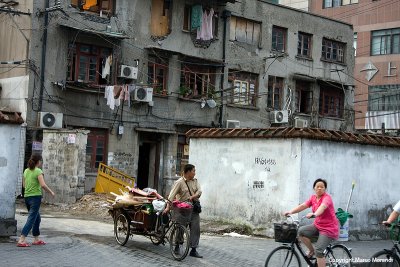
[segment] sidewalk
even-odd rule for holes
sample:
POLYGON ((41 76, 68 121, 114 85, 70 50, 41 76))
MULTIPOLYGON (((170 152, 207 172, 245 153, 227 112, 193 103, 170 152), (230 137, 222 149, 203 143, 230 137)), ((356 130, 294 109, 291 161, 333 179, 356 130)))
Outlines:
MULTIPOLYGON (((230 236, 213 233, 202 234, 200 242, 199 252, 206 257, 202 259, 187 257, 183 262, 177 262, 172 259, 168 246, 154 246, 147 238, 140 236, 132 236, 125 247, 117 245, 113 236, 113 225, 108 222, 93 221, 75 218, 67 214, 55 214, 43 213, 41 226, 42 238, 47 242, 47 246, 33 246, 29 248, 16 248, 17 235, 8 240, 0 240, 0 256, 2 265, 7 266, 93 266, 111 266, 118 262, 118 266, 234 266, 263 266, 268 255, 273 249, 280 245, 272 239, 239 235, 230 236)), ((343 242, 347 247, 352 248, 352 256, 361 260, 369 259, 375 252, 384 248, 391 248, 391 241, 383 240, 379 241, 355 241, 343 242)), ((19 234, 22 227, 26 220, 26 211, 22 209, 17 209, 16 216, 19 234)), ((228 224, 220 224, 221 228, 228 227, 228 224)), ((32 237, 28 237, 28 242, 32 242, 32 237)), ((367 266, 360 264, 356 264, 353 266, 367 266)), ((208 223, 203 230, 207 231, 208 223)))

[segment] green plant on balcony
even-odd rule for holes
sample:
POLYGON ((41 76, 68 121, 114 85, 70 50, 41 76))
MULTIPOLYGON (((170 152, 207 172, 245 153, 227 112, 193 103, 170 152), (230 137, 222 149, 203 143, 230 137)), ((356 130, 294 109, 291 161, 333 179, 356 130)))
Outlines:
POLYGON ((191 88, 190 88, 186 86, 180 86, 179 91, 180 96, 185 97, 187 97, 191 95, 192 93, 192 92, 191 88))

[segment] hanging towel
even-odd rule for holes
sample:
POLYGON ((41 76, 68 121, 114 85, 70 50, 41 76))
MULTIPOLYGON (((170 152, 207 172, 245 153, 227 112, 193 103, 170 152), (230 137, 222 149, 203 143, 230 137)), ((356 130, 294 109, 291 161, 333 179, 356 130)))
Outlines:
POLYGON ((191 11, 191 29, 197 29, 201 27, 202 21, 203 12, 202 5, 193 5, 191 11))
POLYGON ((112 55, 111 55, 106 58, 104 66, 102 72, 102 78, 105 79, 110 73, 110 68, 112 64, 112 55))
POLYGON ((114 86, 106 86, 105 91, 105 97, 107 100, 107 104, 110 108, 110 109, 114 110, 115 105, 114 92, 114 86))

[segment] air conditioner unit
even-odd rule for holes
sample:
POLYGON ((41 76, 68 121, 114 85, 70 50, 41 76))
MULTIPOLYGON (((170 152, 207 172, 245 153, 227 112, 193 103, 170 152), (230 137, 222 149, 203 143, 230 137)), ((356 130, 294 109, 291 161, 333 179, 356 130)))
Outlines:
POLYGON ((41 128, 54 128, 52 129, 62 128, 63 116, 63 114, 61 113, 41 112, 39 112, 38 120, 38 126, 41 128))
POLYGON ((139 87, 135 89, 134 94, 134 99, 135 101, 146 102, 151 102, 152 100, 153 92, 153 88, 145 87, 139 87))
POLYGON ((303 128, 308 127, 308 120, 299 118, 295 118, 294 121, 294 127, 299 128, 303 128))
POLYGON ((226 128, 240 128, 240 121, 236 120, 227 120, 226 123, 226 128))
POLYGON ((271 123, 288 123, 288 110, 280 110, 276 111, 272 111, 271 114, 271 123))
POLYGON ((128 79, 137 79, 138 72, 138 68, 136 67, 124 65, 121 65, 120 68, 120 73, 119 77, 120 77, 128 79))

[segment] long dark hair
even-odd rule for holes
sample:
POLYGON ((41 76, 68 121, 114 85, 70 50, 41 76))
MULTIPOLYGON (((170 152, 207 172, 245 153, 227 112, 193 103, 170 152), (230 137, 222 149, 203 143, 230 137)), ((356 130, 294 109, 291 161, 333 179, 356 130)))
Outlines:
POLYGON ((34 170, 38 162, 42 160, 42 157, 39 155, 38 155, 34 154, 36 155, 31 155, 31 157, 28 162, 28 167, 30 170, 34 170))

